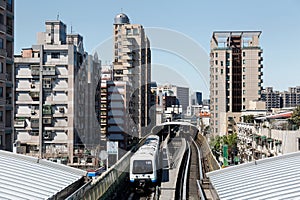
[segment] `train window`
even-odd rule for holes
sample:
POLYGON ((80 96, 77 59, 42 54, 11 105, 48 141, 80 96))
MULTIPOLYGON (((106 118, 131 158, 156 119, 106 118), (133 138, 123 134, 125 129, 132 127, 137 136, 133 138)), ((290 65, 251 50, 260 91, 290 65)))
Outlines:
POLYGON ((136 160, 133 162, 133 166, 132 173, 135 174, 149 174, 153 173, 152 161, 150 160, 136 160))

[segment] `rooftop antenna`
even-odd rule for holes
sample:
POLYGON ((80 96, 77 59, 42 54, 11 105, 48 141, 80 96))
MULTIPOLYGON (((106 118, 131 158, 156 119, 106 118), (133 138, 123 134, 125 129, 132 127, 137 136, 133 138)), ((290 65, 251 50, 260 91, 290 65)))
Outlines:
POLYGON ((71 23, 71 34, 73 34, 73 27, 71 23))
POLYGON ((57 15, 57 20, 59 20, 59 11, 57 15))

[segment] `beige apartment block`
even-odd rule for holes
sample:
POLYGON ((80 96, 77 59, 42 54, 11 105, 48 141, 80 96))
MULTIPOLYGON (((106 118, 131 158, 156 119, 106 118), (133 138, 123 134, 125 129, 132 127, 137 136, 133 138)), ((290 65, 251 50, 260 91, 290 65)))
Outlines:
POLYGON ((138 24, 131 24, 127 15, 121 13, 116 16, 114 20, 114 30, 113 36, 114 46, 113 77, 113 81, 123 81, 128 82, 128 86, 130 87, 130 96, 125 101, 129 108, 129 117, 135 125, 133 128, 138 137, 142 137, 150 131, 151 127, 150 123, 151 121, 151 116, 155 116, 155 112, 150 112, 151 103, 150 102, 151 90, 150 86, 151 80, 151 53, 149 40, 142 25, 138 24))
POLYGON ((100 138, 100 129, 95 110, 97 103, 95 100, 96 90, 100 90, 98 83, 100 79, 101 71, 101 65, 97 55, 92 56, 87 54, 84 50, 83 45, 83 37, 78 34, 66 34, 67 27, 62 21, 54 21, 45 21, 46 32, 38 33, 37 40, 37 44, 29 48, 24 48, 21 55, 15 56, 15 116, 14 127, 16 152, 48 159, 59 162, 62 162, 77 166, 82 165, 87 166, 96 164, 95 161, 96 153, 99 148, 100 138))
POLYGON ((14 43, 14 0, 0 0, 0 150, 5 150, 12 151, 13 135, 12 124, 13 126, 13 65, 14 43))
POLYGON ((262 67, 262 50, 259 44, 260 31, 219 31, 213 33, 211 41, 210 66, 210 98, 211 120, 211 130, 213 135, 224 135, 236 132, 236 125, 240 120, 241 110, 248 110, 249 102, 252 100, 260 99, 262 87, 262 67))

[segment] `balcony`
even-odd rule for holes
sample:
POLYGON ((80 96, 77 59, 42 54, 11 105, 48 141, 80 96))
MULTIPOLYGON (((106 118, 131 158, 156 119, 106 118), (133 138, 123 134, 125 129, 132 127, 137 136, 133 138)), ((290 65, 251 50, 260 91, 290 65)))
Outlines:
POLYGON ((51 115, 52 113, 52 106, 50 105, 44 105, 43 108, 43 115, 51 115))
POLYGON ((16 119, 14 122, 14 127, 17 128, 25 128, 25 123, 26 125, 25 120, 26 119, 16 119))
POLYGON ((31 71, 31 75, 34 76, 39 76, 40 72, 39 73, 39 69, 32 69, 31 71))
POLYGON ((34 100, 38 100, 40 96, 40 92, 30 92, 29 94, 32 98, 34 100))
POLYGON ((6 32, 6 28, 4 24, 0 24, 0 32, 5 33, 6 32))
POLYGON ((7 54, 6 49, 0 49, 0 57, 2 57, 6 58, 7 56, 7 54))
POLYGON ((13 35, 13 27, 11 25, 7 25, 7 28, 6 33, 10 35, 13 35))
POLYGON ((6 1, 0 1, 0 9, 5 10, 6 8, 6 1))
POLYGON ((13 12, 12 4, 7 3, 6 6, 7 11, 13 12))
POLYGON ((43 75, 49 75, 54 76, 55 74, 55 66, 44 66, 43 69, 43 75))

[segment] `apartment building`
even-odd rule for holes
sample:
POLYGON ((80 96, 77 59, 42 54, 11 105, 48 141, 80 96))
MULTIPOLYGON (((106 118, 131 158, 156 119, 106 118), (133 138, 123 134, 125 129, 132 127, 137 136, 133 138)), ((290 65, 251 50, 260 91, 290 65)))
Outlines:
POLYGON ((297 87, 290 87, 289 86, 288 91, 281 92, 282 103, 282 107, 292 107, 299 106, 300 104, 300 86, 295 86, 297 87))
POLYGON ((219 31, 213 33, 211 41, 210 64, 210 98, 211 120, 211 130, 213 135, 223 135, 232 133, 236 131, 236 123, 239 121, 242 110, 247 110, 249 106, 249 102, 252 100, 260 99, 263 79, 262 78, 263 73, 262 70, 263 67, 262 62, 262 50, 259 44, 259 40, 261 33, 260 31, 219 31))
POLYGON ((12 127, 13 123, 13 65, 14 43, 14 0, 0 0, 0 150, 7 150, 12 151, 13 135, 12 127))
POLYGON ((262 100, 266 102, 266 108, 267 110, 271 110, 273 108, 282 108, 282 106, 281 95, 279 91, 275 91, 274 92, 273 87, 266 87, 263 91, 262 89, 261 100, 262 100))
POLYGON ((155 116, 155 111, 150 110, 151 88, 150 89, 151 77, 151 53, 149 40, 142 25, 138 24, 130 24, 130 21, 127 15, 121 13, 116 16, 114 20, 114 31, 113 35, 114 45, 113 81, 123 81, 128 83, 131 95, 127 97, 125 101, 128 106, 129 114, 130 119, 134 122, 138 136, 141 137, 148 133, 152 127, 151 122, 151 116, 155 116))
POLYGON ((29 48, 24 48, 21 55, 15 56, 15 118, 14 127, 16 150, 19 153, 55 160, 59 160, 67 163, 71 165, 95 165, 95 157, 100 141, 100 128, 95 110, 99 104, 96 97, 100 88, 98 84, 101 74, 101 65, 97 55, 92 56, 87 54, 84 50, 83 45, 83 37, 78 34, 66 34, 67 28, 63 22, 56 20, 45 22, 46 28, 46 32, 37 33, 37 44, 29 48))

